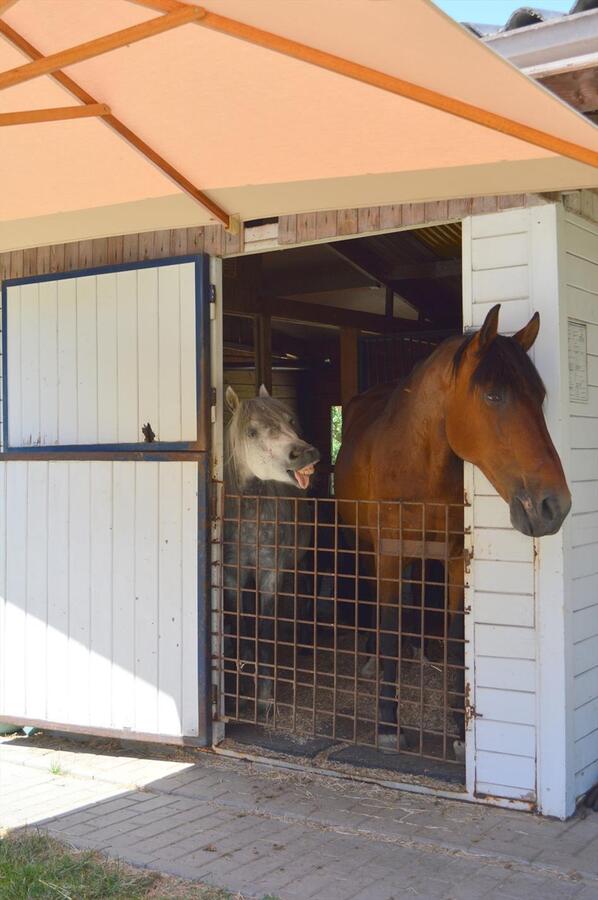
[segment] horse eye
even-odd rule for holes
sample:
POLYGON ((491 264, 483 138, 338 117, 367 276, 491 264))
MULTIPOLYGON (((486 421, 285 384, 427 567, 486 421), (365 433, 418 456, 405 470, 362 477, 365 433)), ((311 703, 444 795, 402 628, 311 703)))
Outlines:
POLYGON ((247 431, 247 436, 250 438, 255 438, 257 435, 257 430, 254 428, 249 428, 247 431))
POLYGON ((504 398, 502 394, 498 392, 492 391, 486 394, 485 397, 486 401, 491 404, 497 404, 502 402, 504 398))

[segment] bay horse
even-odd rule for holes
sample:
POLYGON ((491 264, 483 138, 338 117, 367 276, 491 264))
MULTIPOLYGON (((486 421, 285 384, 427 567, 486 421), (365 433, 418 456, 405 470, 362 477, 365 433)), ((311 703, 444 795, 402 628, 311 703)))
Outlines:
POLYGON ((476 464, 509 506, 512 527, 533 538, 558 532, 570 509, 571 497, 560 460, 548 432, 542 409, 545 386, 527 353, 537 337, 540 322, 538 313, 512 337, 497 334, 500 304, 490 310, 479 332, 447 339, 402 382, 375 387, 351 400, 344 414, 343 437, 335 468, 335 492, 339 502, 339 517, 374 562, 382 633, 380 647, 383 668, 378 739, 383 746, 401 746, 403 736, 397 728, 397 662, 396 658, 397 624, 398 591, 404 569, 416 559, 422 560, 421 586, 425 583, 424 562, 426 541, 445 542, 450 622, 462 619, 464 584, 462 516, 448 526, 447 504, 455 504, 451 517, 458 513, 464 499, 463 460, 476 464), (353 503, 344 501, 391 501, 402 504, 353 503), (387 534, 399 535, 400 541, 385 541, 387 534))
MULTIPOLYGON (((283 589, 283 582, 298 576, 301 561, 309 546, 311 537, 309 504, 296 499, 305 496, 320 455, 318 450, 300 437, 299 427, 291 411, 280 401, 270 396, 263 384, 257 397, 241 401, 232 387, 228 387, 225 395, 231 418, 225 431, 225 467, 224 480, 225 498, 223 540, 223 610, 225 621, 225 660, 235 656, 251 672, 260 662, 257 678, 257 698, 268 701, 272 696, 274 683, 274 614, 277 594, 283 589)), ((290 585, 286 595, 296 594, 296 586, 290 585)))

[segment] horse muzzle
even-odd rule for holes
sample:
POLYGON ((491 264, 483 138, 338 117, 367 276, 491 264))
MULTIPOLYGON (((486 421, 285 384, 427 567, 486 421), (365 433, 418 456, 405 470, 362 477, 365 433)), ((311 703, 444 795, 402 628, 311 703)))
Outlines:
POLYGON ((292 478, 294 478, 300 488, 304 490, 309 486, 310 478, 314 471, 314 467, 320 461, 320 453, 313 445, 301 444, 293 448, 290 453, 290 466, 288 471, 292 478))
POLYGON ((510 503, 510 515, 512 526, 523 534, 533 537, 539 537, 557 533, 562 525, 571 508, 571 495, 567 489, 559 493, 542 493, 535 496, 526 491, 521 491, 514 495, 510 503))

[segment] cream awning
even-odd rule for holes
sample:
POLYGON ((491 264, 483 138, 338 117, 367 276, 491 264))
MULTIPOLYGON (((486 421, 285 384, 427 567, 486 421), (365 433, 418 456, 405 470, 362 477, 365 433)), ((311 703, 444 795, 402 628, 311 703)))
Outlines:
MULTIPOLYGON (((494 127, 501 117, 550 138, 548 145, 566 149, 567 156, 403 96, 223 32, 214 19, 197 20, 62 68, 65 73, 196 188, 226 212, 247 219, 322 209, 423 201, 454 197, 573 189, 598 186, 598 128, 494 53, 427 0, 207 0, 206 10, 295 42, 286 50, 297 55, 296 44, 339 57, 349 63, 350 74, 375 69, 384 88, 399 79, 486 112, 494 127)), ((119 233, 202 224, 218 220, 112 130, 103 118, 84 118, 0 127, 0 250, 119 233)), ((183 6, 178 0, 0 0, 5 32, 18 35, 45 56, 177 11, 183 6)), ((79 101, 48 74, 3 86, 0 73, 0 113, 77 105, 79 101)), ((0 41, 0 72, 8 72, 31 61, 8 37, 0 41)))

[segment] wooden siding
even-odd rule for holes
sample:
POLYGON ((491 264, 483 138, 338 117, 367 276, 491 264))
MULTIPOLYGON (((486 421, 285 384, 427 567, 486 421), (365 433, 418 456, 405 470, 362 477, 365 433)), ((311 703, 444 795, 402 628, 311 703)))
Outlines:
POLYGON ((142 425, 149 421, 159 441, 194 441, 197 433, 195 351, 195 267, 191 262, 177 266, 162 266, 8 287, 7 296, 7 385, 9 446, 130 443, 143 442, 142 425))
MULTIPOLYGON (((508 507, 480 471, 466 464, 466 484, 472 493, 472 517, 474 555, 469 592, 473 619, 470 630, 474 652, 469 664, 473 669, 475 720, 475 789, 478 794, 533 801, 536 786, 536 632, 533 541, 511 528, 508 507)), ((464 220, 463 236, 464 326, 480 326, 490 308, 497 302, 501 303, 500 331, 511 332, 522 326, 532 315, 530 280, 530 209, 517 209, 464 220)))
POLYGON ((595 223, 568 213, 564 218, 561 260, 567 318, 586 323, 589 394, 587 402, 569 402, 570 447, 570 478, 573 500, 570 524, 569 573, 571 580, 573 664, 573 684, 572 688, 575 792, 578 796, 598 780, 598 206, 595 223))
POLYGON ((197 462, 28 462, 8 461, 0 466, 0 714, 43 721, 173 736, 198 734, 197 652, 197 462))

